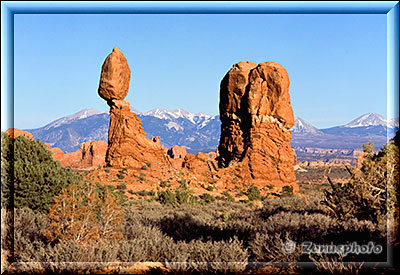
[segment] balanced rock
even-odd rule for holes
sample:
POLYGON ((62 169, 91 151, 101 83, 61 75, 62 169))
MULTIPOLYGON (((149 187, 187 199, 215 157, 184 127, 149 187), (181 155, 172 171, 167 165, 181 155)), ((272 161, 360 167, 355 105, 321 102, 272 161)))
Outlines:
POLYGON ((100 97, 108 101, 113 99, 120 100, 124 99, 128 93, 131 72, 127 61, 125 57, 122 53, 118 48, 114 47, 112 53, 108 55, 108 56, 104 62, 102 68, 100 82, 98 90, 100 97))
POLYGON ((295 160, 295 155, 290 145, 291 135, 290 129, 294 124, 294 118, 289 95, 289 78, 285 69, 280 65, 274 62, 268 62, 257 64, 250 62, 241 62, 234 65, 232 69, 227 73, 221 82, 220 91, 220 104, 221 132, 220 143, 218 147, 219 156, 218 165, 223 168, 234 166, 235 173, 240 174, 244 181, 251 182, 260 185, 273 185, 281 187, 287 184, 297 189, 293 165, 295 160))
POLYGON ((164 152, 161 144, 147 138, 140 120, 136 115, 130 111, 130 103, 122 99, 127 95, 129 86, 130 69, 126 60, 122 53, 115 47, 112 52, 106 59, 103 65, 102 70, 99 89, 99 94, 103 99, 107 100, 107 103, 110 107, 110 121, 108 135, 108 146, 105 159, 106 165, 116 168, 140 168, 149 163, 153 163, 170 165, 168 158, 164 152))

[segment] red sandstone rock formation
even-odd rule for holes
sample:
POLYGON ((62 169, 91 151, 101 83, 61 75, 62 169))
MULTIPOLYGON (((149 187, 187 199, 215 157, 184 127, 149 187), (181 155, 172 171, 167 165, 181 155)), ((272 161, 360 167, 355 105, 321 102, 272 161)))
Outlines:
POLYGON ((113 52, 109 55, 104 62, 102 68, 100 82, 98 92, 100 96, 107 101, 113 99, 119 100, 123 100, 127 96, 128 92, 131 72, 127 61, 125 57, 122 53, 118 48, 114 47, 113 52))
POLYGON ((178 158, 183 159, 187 154, 186 148, 184 146, 180 146, 174 145, 170 149, 169 148, 167 153, 171 158, 176 159, 178 158))
POLYGON ((234 65, 232 69, 227 73, 221 82, 220 93, 221 136, 218 148, 219 156, 219 166, 228 169, 224 173, 234 173, 241 177, 244 182, 265 185, 271 184, 281 187, 285 185, 290 185, 297 189, 293 165, 295 160, 295 155, 290 145, 291 135, 290 129, 294 124, 294 118, 289 95, 289 78, 285 69, 279 64, 272 62, 268 62, 257 64, 250 62, 241 62, 234 65))
POLYGON ((103 64, 98 92, 101 97, 106 100, 110 108, 110 122, 108 134, 108 146, 106 156, 106 165, 116 168, 140 168, 149 163, 158 163, 171 165, 160 144, 151 140, 147 139, 140 120, 135 113, 130 112, 130 103, 124 100, 128 92, 130 77, 130 70, 125 57, 118 49, 114 47, 113 51, 106 59, 103 64))
POLYGON ((216 175, 217 171, 218 168, 216 163, 215 163, 211 160, 209 155, 205 153, 199 152, 196 156, 192 154, 187 154, 184 159, 184 161, 182 165, 182 167, 188 169, 191 173, 195 174, 199 177, 201 176, 209 181, 214 181, 214 176, 216 175))
POLYGON ((207 154, 209 158, 209 160, 213 161, 216 160, 217 156, 218 155, 214 152, 211 152, 207 153, 207 154))
POLYGON ((187 154, 186 148, 183 146, 180 147, 180 146, 175 145, 168 149, 166 153, 170 157, 170 161, 172 165, 175 169, 181 169, 183 166, 183 164, 185 157, 187 154))
POLYGON ((168 150, 168 148, 167 148, 161 144, 161 137, 159 136, 155 136, 151 138, 152 139, 150 140, 156 144, 161 147, 164 153, 167 154, 168 150))
POLYGON ((59 161, 61 165, 65 167, 69 167, 81 169, 94 168, 98 166, 103 166, 105 163, 105 158, 107 147, 107 143, 101 140, 95 141, 89 141, 81 144, 80 148, 75 152, 68 153, 64 153, 61 149, 57 148, 48 148, 53 154, 53 159, 59 161))
POLYGON ((16 128, 10 128, 6 130, 6 132, 11 138, 15 138, 19 136, 23 136, 29 139, 30 139, 34 140, 33 135, 30 133, 20 130, 16 128))
POLYGON ((160 136, 155 136, 151 138, 151 142, 152 141, 158 145, 161 146, 161 140, 160 136))

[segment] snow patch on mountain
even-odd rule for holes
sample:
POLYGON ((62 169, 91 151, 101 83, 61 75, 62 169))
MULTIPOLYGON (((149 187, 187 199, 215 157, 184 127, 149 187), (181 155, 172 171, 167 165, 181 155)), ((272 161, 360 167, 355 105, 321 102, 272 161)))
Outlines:
POLYGON ((107 113, 106 112, 102 112, 95 109, 89 108, 91 109, 85 109, 71 115, 63 117, 48 124, 44 126, 44 129, 47 130, 68 124, 69 124, 77 120, 79 120, 87 118, 91 116, 103 113, 107 113))
POLYGON ((212 116, 201 112, 196 114, 191 113, 183 109, 169 110, 168 110, 161 108, 156 108, 156 109, 141 113, 141 115, 146 116, 152 116, 160 119, 171 120, 176 120, 180 118, 189 120, 191 123, 196 124, 202 123, 207 120, 209 120, 212 116))
POLYGON ((342 127, 351 128, 357 127, 376 126, 387 126, 387 119, 382 116, 378 114, 374 113, 368 113, 359 117, 345 125, 342 127))
POLYGON ((399 128, 399 118, 392 118, 394 119, 390 119, 388 122, 388 127, 393 128, 399 128))
POLYGON ((184 128, 178 124, 174 122, 171 121, 169 122, 165 125, 168 129, 174 128, 176 131, 183 130, 184 130, 184 128))
POLYGON ((292 127, 291 132, 295 134, 321 134, 321 132, 316 128, 308 122, 304 120, 299 117, 296 117, 295 120, 295 125, 292 127))

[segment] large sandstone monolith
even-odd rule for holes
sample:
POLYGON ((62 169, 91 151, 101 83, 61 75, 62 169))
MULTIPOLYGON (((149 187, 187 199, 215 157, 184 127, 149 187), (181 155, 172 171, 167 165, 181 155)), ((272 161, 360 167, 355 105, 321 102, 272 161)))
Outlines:
POLYGON ((285 69, 279 64, 272 62, 268 62, 257 64, 250 62, 241 62, 234 65, 232 69, 227 73, 221 82, 220 91, 220 104, 221 132, 220 143, 218 147, 219 157, 219 166, 224 168, 234 166, 237 174, 247 183, 257 183, 257 185, 274 185, 280 187, 287 185, 293 186, 295 191, 297 186, 293 167, 295 156, 290 144, 291 136, 290 128, 294 125, 294 118, 289 95, 289 78, 285 69))
POLYGON ((135 113, 130 111, 130 103, 124 100, 128 92, 130 77, 130 69, 126 59, 120 50, 114 47, 113 51, 106 59, 103 64, 98 92, 101 97, 106 100, 110 108, 110 121, 108 135, 108 146, 106 154, 106 165, 116 168, 141 168, 148 163, 165 164, 169 164, 167 157, 160 144, 147 139, 140 120, 135 113))

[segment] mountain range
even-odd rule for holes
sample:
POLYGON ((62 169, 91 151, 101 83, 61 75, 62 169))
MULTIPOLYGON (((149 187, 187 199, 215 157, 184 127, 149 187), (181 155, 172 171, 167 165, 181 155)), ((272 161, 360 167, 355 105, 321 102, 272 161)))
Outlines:
MULTIPOLYGON (((367 113, 344 125, 323 129, 318 129, 304 119, 297 117, 294 126, 291 130, 293 135, 291 143, 294 148, 299 147, 343 149, 361 149, 364 143, 373 141, 377 149, 384 145, 395 133, 399 128, 399 121, 394 119, 389 121, 377 113, 367 113)), ((185 146, 189 152, 208 151, 214 151, 219 143, 220 131, 220 120, 218 115, 213 116, 203 113, 194 114, 182 109, 168 110, 158 108, 144 113, 133 110, 141 120, 148 138, 160 135, 162 144, 168 148, 174 145, 185 146)), ((66 116, 56 120, 40 128, 24 130, 33 134, 34 138, 48 143, 52 147, 58 147, 65 152, 72 152, 77 150, 83 142, 94 140, 102 140, 107 141, 108 134, 109 116, 108 112, 103 112, 93 109, 86 109, 72 115, 66 116)))

